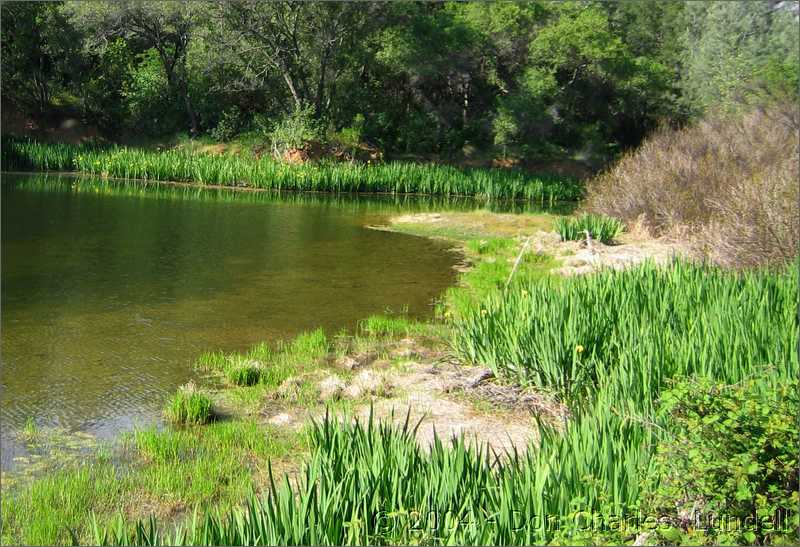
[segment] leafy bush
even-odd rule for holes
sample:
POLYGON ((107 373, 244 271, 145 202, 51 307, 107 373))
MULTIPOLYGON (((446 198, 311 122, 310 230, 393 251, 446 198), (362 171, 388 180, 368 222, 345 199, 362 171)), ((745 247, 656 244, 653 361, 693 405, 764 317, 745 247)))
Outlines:
POLYGON ((345 153, 350 160, 355 159, 356 154, 363 138, 365 119, 361 113, 355 116, 351 126, 345 127, 331 136, 331 141, 344 149, 345 153))
POLYGON ((303 148, 307 143, 321 139, 323 132, 322 124, 316 119, 313 105, 306 105, 295 108, 292 113, 279 121, 273 126, 269 136, 272 142, 273 150, 276 157, 281 157, 289 150, 303 148))
POLYGON ((136 63, 130 69, 128 76, 124 81, 121 93, 130 114, 126 123, 134 130, 150 135, 160 135, 169 133, 182 126, 184 119, 183 111, 175 108, 174 98, 170 91, 166 75, 157 51, 152 48, 136 56, 136 63))
POLYGON ((211 132, 211 136, 214 140, 225 142, 230 140, 242 129, 243 123, 242 114, 240 110, 237 106, 231 106, 223 111, 221 118, 214 129, 211 132))
POLYGON ((697 250, 723 265, 746 267, 792 261, 800 245, 800 184, 800 114, 795 103, 785 103, 754 111, 746 115, 707 118, 694 126, 679 130, 662 129, 642 144, 638 149, 622 158, 618 164, 588 184, 586 206, 591 211, 613 216, 630 223, 641 222, 656 235, 673 232, 690 234, 697 250))
POLYGON ((168 402, 164 411, 165 416, 171 423, 182 425, 196 425, 208 423, 213 416, 213 404, 209 397, 197 389, 194 384, 191 382, 178 389, 178 390, 168 402))
POLYGON ((600 241, 606 244, 611 243, 624 229, 624 224, 617 219, 599 215, 585 214, 577 218, 558 218, 555 222, 555 229, 563 241, 574 240, 582 240, 586 238, 586 232, 588 231, 592 238, 600 241))
POLYGON ((715 532, 715 541, 724 544, 731 542, 750 544, 775 543, 782 535, 784 540, 797 538, 800 531, 798 524, 798 459, 797 412, 800 407, 799 384, 797 378, 787 382, 776 382, 769 369, 762 375, 731 385, 704 379, 682 380, 661 396, 660 417, 670 424, 671 433, 659 447, 651 471, 649 492, 642 498, 648 502, 651 512, 664 515, 674 514, 673 523, 682 528, 696 527, 714 515, 721 525, 715 532), (738 523, 736 527, 726 526, 726 522, 738 523))

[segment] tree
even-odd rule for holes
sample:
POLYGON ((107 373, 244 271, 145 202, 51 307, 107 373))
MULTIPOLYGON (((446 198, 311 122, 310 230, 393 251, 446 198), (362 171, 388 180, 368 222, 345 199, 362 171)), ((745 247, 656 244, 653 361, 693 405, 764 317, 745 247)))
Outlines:
POLYGON ((69 73, 74 72, 75 65, 80 63, 75 31, 61 15, 57 3, 35 2, 1 2, 0 7, 0 18, 2 22, 2 95, 26 111, 44 114, 50 106, 54 92, 64 87, 69 73))
POLYGON ((199 121, 189 91, 189 79, 186 60, 188 48, 193 34, 207 9, 206 4, 187 0, 144 2, 140 0, 120 0, 96 2, 68 2, 65 8, 75 25, 89 32, 91 47, 102 48, 117 37, 140 41, 156 51, 162 64, 170 91, 182 102, 193 134, 199 132, 199 121))
POLYGON ((341 73, 347 66, 347 52, 357 47, 355 42, 367 24, 372 7, 368 4, 341 2, 296 2, 292 1, 266 2, 259 0, 237 0, 218 3, 216 12, 227 33, 228 43, 237 52, 249 78, 256 81, 276 72, 280 75, 293 102, 293 110, 303 109, 306 104, 313 105, 317 118, 322 117, 329 109, 334 98, 334 87, 341 73))
POLYGON ((664 95, 668 92, 669 70, 655 58, 635 55, 609 23, 607 12, 595 5, 571 3, 555 5, 553 14, 555 20, 540 30, 530 45, 530 67, 524 77, 531 94, 547 104, 557 132, 554 137, 566 143, 599 140, 596 144, 619 143, 625 146, 635 145, 664 115, 664 95))
POLYGON ((696 116, 710 108, 728 110, 743 102, 748 102, 748 97, 756 87, 789 88, 796 98, 798 68, 800 61, 797 27, 797 2, 777 2, 769 0, 701 3, 689 3, 686 9, 686 31, 683 37, 683 53, 687 61, 680 81, 686 104, 696 116))

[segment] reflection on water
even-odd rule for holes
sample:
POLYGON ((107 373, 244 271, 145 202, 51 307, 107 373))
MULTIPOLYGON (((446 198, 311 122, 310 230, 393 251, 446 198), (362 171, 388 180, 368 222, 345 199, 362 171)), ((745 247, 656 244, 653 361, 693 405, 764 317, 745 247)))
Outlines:
MULTIPOLYGON (((290 336, 320 326, 330 331, 353 327, 357 320, 373 313, 407 308, 411 316, 429 315, 432 301, 454 280, 454 257, 438 242, 363 228, 365 224, 378 223, 386 214, 444 205, 427 200, 395 199, 379 200, 205 190, 195 188, 89 181, 70 177, 2 175, 2 381, 3 467, 20 450, 11 437, 32 416, 39 425, 58 426, 108 437, 119 430, 156 420, 165 396, 192 377, 191 362, 205 349, 241 350, 258 341, 290 336)), ((447 205, 460 208, 475 207, 466 202, 447 205)))

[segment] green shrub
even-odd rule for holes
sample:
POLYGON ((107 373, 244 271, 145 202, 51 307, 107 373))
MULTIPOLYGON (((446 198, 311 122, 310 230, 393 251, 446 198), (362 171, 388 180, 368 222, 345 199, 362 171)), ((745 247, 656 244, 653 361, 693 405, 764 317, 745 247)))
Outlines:
POLYGON ((177 391, 168 402, 164 410, 164 414, 168 421, 180 425, 196 425, 208 423, 213 418, 213 405, 211 399, 206 395, 197 389, 194 384, 190 382, 177 391))
POLYGON ((356 154, 363 138, 365 119, 362 114, 357 114, 354 118, 351 126, 342 128, 340 131, 332 134, 330 139, 334 145, 341 147, 350 160, 355 159, 356 154))
POLYGON ((232 384, 242 386, 251 386, 257 384, 261 380, 263 369, 260 363, 245 358, 231 357, 228 364, 224 370, 225 378, 232 384))
POLYGON ((586 239, 586 232, 588 231, 593 239, 598 240, 606 244, 611 243, 618 235, 624 231, 624 224, 620 221, 616 219, 599 215, 585 214, 579 217, 558 218, 555 222, 555 229, 563 241, 578 240, 586 239))
POLYGON ((242 114, 240 110, 237 106, 231 106, 223 111, 221 118, 214 129, 210 133, 211 137, 218 141, 227 142, 239 133, 243 125, 242 114))
POLYGON ((318 140, 322 137, 323 133, 321 124, 315 117, 315 111, 313 105, 308 104, 296 108, 288 115, 274 125, 269 135, 272 142, 274 155, 281 158, 287 150, 303 148, 307 143, 318 140))
POLYGON ((721 525, 714 533, 716 543, 763 544, 798 538, 800 531, 798 524, 798 481, 800 444, 797 433, 797 416, 800 403, 798 378, 778 382, 768 368, 765 373, 732 385, 701 378, 682 380, 662 395, 659 418, 669 425, 670 433, 659 446, 649 480, 648 491, 644 497, 651 513, 673 516, 673 524, 686 530, 715 516, 721 525), (725 522, 738 523, 740 528, 726 526, 725 522))

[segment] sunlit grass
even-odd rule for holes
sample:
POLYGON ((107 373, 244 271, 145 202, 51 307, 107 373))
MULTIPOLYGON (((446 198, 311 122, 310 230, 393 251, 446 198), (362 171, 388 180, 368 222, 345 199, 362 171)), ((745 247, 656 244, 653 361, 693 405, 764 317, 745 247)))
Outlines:
POLYGON ((587 232, 594 239, 606 244, 613 242, 625 229, 624 223, 617 219, 600 215, 588 214, 584 214, 578 217, 566 217, 558 218, 555 222, 555 229, 563 241, 587 239, 587 232))
POLYGON ((302 435, 246 420, 212 422, 200 428, 138 430, 125 436, 114 457, 86 456, 80 465, 66 465, 33 479, 20 488, 2 492, 2 544, 25 544, 30 545, 71 544, 73 535, 85 544, 92 544, 92 513, 96 516, 98 525, 104 527, 120 514, 144 518, 151 514, 169 519, 190 514, 196 506, 207 507, 213 506, 225 513, 268 485, 267 462, 270 457, 275 463, 296 457, 305 450, 302 435))
POLYGON ((622 513, 637 500, 639 472, 646 462, 648 433, 640 426, 624 424, 610 413, 590 424, 602 450, 596 450, 580 443, 582 431, 564 434, 544 429, 540 448, 499 460, 484 447, 469 447, 464 439, 436 440, 429 452, 416 444, 413 421, 398 429, 386 423, 355 424, 335 419, 321 421, 311 432, 312 453, 297 485, 276 479, 266 496, 249 498, 244 507, 226 515, 211 510, 171 534, 156 522, 97 529, 94 542, 121 544, 421 544, 444 543, 469 544, 525 544, 547 542, 559 537, 570 537, 570 515, 574 510, 617 509, 622 513), (539 525, 535 515, 551 515, 565 531, 539 525), (625 460, 614 458, 612 454, 626 452, 625 460), (558 472, 550 466, 554 460, 560 463, 558 472), (431 518, 420 526, 418 518, 431 518))
POLYGON ((551 280, 516 285, 504 294, 494 293, 455 321, 453 345, 462 359, 492 367, 499 374, 538 388, 557 391, 568 401, 583 401, 605 384, 613 384, 629 396, 638 398, 642 406, 652 403, 665 379, 700 374, 731 383, 741 380, 758 366, 775 365, 784 377, 798 374, 797 282, 796 267, 780 272, 769 271, 738 274, 703 265, 675 262, 664 269, 648 263, 622 272, 610 271, 555 282, 551 280))
POLYGON ((521 171, 500 169, 462 169, 445 165, 395 162, 369 165, 359 164, 324 163, 299 165, 286 164, 263 158, 198 154, 180 148, 161 151, 84 145, 50 144, 18 139, 5 138, 2 149, 2 165, 4 170, 74 170, 94 175, 159 181, 187 181, 207 184, 303 191, 380 193, 399 194, 412 193, 449 196, 472 196, 486 200, 517 199, 549 204, 561 201, 574 201, 582 195, 582 186, 577 180, 555 175, 530 175, 521 171))
POLYGON ((179 388, 176 392, 168 401, 164 410, 164 414, 167 420, 175 424, 184 425, 198 425, 208 423, 213 417, 213 404, 208 395, 197 389, 192 382, 179 388))
POLYGON ((395 315, 382 314, 378 315, 373 315, 359 322, 359 331, 364 334, 371 337, 384 336, 404 336, 409 334, 418 330, 417 322, 409 318, 405 315, 395 315))

